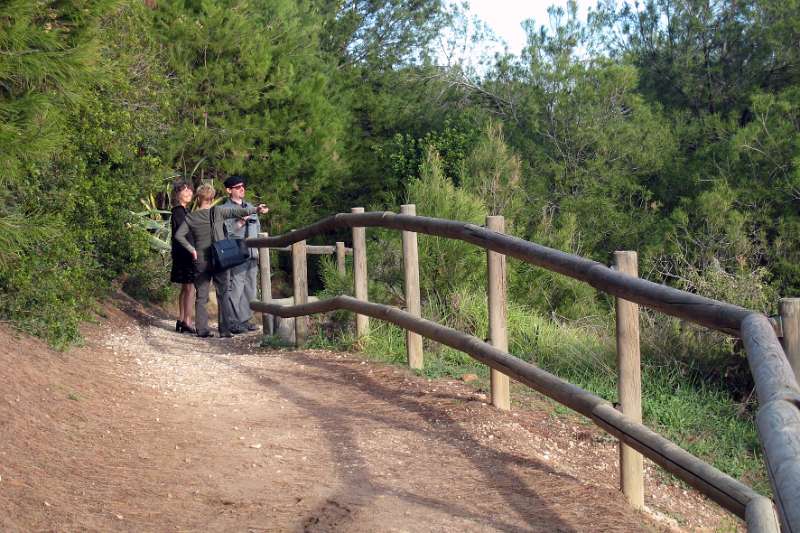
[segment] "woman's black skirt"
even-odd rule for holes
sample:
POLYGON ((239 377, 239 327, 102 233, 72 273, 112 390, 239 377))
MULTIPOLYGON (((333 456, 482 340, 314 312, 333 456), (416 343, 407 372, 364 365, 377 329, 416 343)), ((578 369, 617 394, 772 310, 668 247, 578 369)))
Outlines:
POLYGON ((172 264, 170 280, 175 283, 186 284, 194 282, 195 272, 194 262, 192 257, 185 249, 181 248, 172 250, 172 264))

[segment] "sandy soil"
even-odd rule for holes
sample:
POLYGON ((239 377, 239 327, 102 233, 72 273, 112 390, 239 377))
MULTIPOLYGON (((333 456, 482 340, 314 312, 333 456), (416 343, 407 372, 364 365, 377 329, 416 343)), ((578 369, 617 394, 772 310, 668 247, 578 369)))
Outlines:
POLYGON ((173 322, 118 295, 106 308, 104 319, 86 328, 86 345, 63 353, 53 352, 40 342, 0 326, 0 531, 436 531, 630 531, 742 529, 742 523, 692 491, 670 483, 653 465, 647 465, 647 513, 629 509, 617 489, 615 441, 575 417, 556 417, 546 401, 529 396, 511 412, 500 412, 487 405, 485 395, 470 385, 454 380, 429 381, 400 368, 364 361, 358 355, 320 351, 269 350, 258 347, 259 335, 251 334, 230 339, 198 339, 173 332, 173 322))

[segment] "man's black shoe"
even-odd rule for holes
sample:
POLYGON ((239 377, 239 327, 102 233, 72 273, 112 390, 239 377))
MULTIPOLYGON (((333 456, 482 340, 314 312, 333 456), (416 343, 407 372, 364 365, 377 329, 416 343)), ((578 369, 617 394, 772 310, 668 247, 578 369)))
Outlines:
POLYGON ((258 330, 258 326, 248 322, 244 322, 233 328, 229 331, 234 334, 240 334, 258 330))
POLYGON ((207 331, 203 332, 199 332, 197 333, 197 337, 206 338, 212 337, 214 336, 213 333, 209 332, 210 331, 207 331))

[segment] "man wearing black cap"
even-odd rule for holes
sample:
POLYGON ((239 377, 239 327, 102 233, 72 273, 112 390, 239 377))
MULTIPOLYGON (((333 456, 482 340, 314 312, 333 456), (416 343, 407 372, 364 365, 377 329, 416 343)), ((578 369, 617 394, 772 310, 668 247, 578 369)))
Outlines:
MULTIPOLYGON (((257 330, 257 326, 249 321, 253 315, 248 303, 256 298, 256 290, 258 266, 258 248, 249 248, 250 259, 241 265, 229 269, 229 291, 227 295, 231 300, 231 307, 234 315, 228 319, 232 333, 240 333, 257 330)), ((228 238, 242 239, 256 237, 260 231, 260 224, 258 216, 250 216, 225 220, 225 229, 228 238)), ((223 182, 229 196, 223 207, 249 207, 252 205, 245 201, 246 187, 245 179, 240 176, 231 176, 223 182)))

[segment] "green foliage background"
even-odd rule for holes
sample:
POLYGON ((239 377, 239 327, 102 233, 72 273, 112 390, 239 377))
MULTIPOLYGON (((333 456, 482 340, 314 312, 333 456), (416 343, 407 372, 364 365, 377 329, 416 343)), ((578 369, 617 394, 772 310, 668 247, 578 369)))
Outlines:
MULTIPOLYGON (((169 206, 168 187, 174 177, 219 183, 233 173, 248 177, 250 197, 272 206, 264 228, 274 234, 356 205, 393 210, 400 201, 416 202, 420 213, 481 223, 486 214, 505 214, 509 233, 608 263, 613 249, 638 249, 643 272, 649 278, 772 313, 777 295, 792 295, 800 289, 798 199, 800 195, 800 54, 796 46, 800 23, 796 2, 751 1, 734 3, 651 0, 642 4, 599 2, 586 22, 577 19, 575 5, 552 10, 548 26, 527 21, 528 45, 521 55, 497 54, 479 65, 452 45, 466 42, 470 23, 462 9, 436 0, 351 2, 268 0, 12 0, 0 4, 0 315, 60 346, 78 340, 77 326, 92 302, 118 279, 143 298, 166 298, 168 257, 154 253, 139 211, 142 197, 156 222, 169 206), (421 188, 423 178, 438 184, 421 188)), ((573 320, 603 314, 609 303, 579 283, 524 265, 514 268, 511 294, 538 312, 573 320)), ((434 275, 422 282, 432 301, 480 282, 470 274, 452 276, 452 271, 479 272, 480 253, 422 237, 423 256, 434 275)), ((376 231, 374 241, 389 292, 397 290, 395 241, 376 231)))

